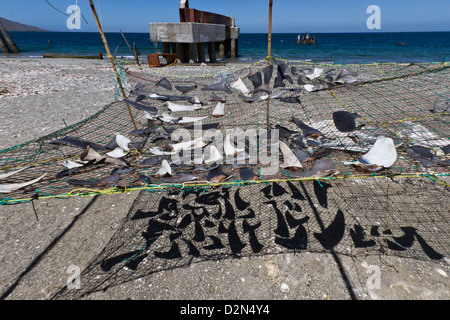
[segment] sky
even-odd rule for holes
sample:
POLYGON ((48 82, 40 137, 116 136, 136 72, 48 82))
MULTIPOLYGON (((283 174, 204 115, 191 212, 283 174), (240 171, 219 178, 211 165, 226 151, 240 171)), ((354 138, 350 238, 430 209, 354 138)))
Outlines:
MULTIPOLYGON (((273 0, 272 33, 302 33, 306 31, 313 33, 330 32, 400 32, 423 31, 450 31, 450 0, 444 0, 327 0, 315 1, 293 0, 273 0), (366 9, 372 5, 377 5, 381 11, 380 18, 381 28, 370 30, 365 23, 371 15, 366 9)), ((148 32, 148 22, 179 22, 179 0, 93 0, 103 28, 104 32, 148 32)), ((91 32, 99 32, 88 0, 47 0, 55 7, 65 13, 69 6, 77 3, 87 21, 81 20, 81 30, 69 30, 66 25, 67 17, 53 8, 44 0, 0 0, 0 17, 52 31, 91 32)), ((267 33, 268 25, 269 0, 189 0, 190 7, 234 17, 241 33, 267 33)))

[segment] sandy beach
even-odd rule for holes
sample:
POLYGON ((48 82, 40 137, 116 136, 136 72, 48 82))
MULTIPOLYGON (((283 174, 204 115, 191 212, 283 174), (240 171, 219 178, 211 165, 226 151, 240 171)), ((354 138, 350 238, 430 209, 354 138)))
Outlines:
MULTIPOLYGON (((433 262, 390 256, 374 255, 353 257, 341 255, 337 258, 328 252, 320 253, 303 252, 243 257, 197 262, 185 267, 162 271, 91 294, 83 299, 146 299, 241 300, 360 299, 449 299, 450 262, 447 257, 439 262, 433 262), (381 287, 371 291, 367 286, 370 265, 381 268, 381 287), (348 279, 342 278, 343 271, 348 279)), ((0 294, 4 299, 50 299, 67 284, 69 266, 76 265, 82 270, 100 253, 119 228, 137 196, 139 192, 128 192, 122 194, 42 200, 21 204, 0 206, 0 294)), ((79 122, 115 100, 115 77, 109 61, 65 59, 6 59, 0 59, 0 150, 38 138, 79 122)), ((218 66, 174 66, 160 71, 181 75, 219 73, 242 68, 243 64, 227 64, 218 66)))

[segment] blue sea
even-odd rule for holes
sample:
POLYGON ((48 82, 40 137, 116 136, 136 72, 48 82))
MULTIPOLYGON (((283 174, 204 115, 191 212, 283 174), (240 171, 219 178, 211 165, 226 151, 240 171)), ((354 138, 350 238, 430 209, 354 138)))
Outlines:
MULTIPOLYGON (((299 45, 295 43, 298 33, 278 33, 272 34, 272 56, 292 60, 333 63, 350 63, 395 62, 400 63, 441 62, 450 60, 450 32, 423 32, 395 33, 376 32, 372 33, 310 33, 316 37, 316 45, 299 45), (405 45, 399 45, 402 41, 405 45)), ((95 55, 101 51, 106 57, 106 51, 99 33, 71 32, 10 32, 11 37, 22 52, 16 56, 35 58, 41 57, 45 53, 85 55, 95 55)), ((236 61, 249 62, 259 61, 267 56, 268 35, 264 33, 241 33, 239 40, 239 55, 236 61)), ((155 52, 155 45, 150 40, 149 33, 124 33, 127 40, 132 47, 135 42, 141 54, 142 59, 146 59, 146 55, 155 52)), ((116 56, 131 60, 132 56, 121 34, 117 33, 105 33, 112 54, 118 48, 116 56)), ((9 57, 17 55, 0 53, 0 57, 9 57)), ((161 50, 161 44, 157 44, 159 50, 161 50)))

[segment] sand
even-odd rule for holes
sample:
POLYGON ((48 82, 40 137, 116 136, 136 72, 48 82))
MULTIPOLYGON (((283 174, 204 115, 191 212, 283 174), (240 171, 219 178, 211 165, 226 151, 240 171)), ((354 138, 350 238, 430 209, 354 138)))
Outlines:
MULTIPOLYGON (((395 257, 383 257, 379 255, 351 257, 338 255, 338 260, 329 253, 305 253, 268 255, 192 263, 189 267, 163 271, 92 294, 84 299, 145 299, 242 300, 265 299, 269 300, 332 299, 450 299, 449 279, 450 271, 448 258, 438 263, 395 257), (370 291, 367 285, 370 265, 379 267, 381 274, 381 288, 370 291), (347 275, 348 282, 343 281, 342 272, 347 275)), ((65 285, 70 274, 67 269, 74 264, 82 270, 98 255, 119 227, 138 194, 131 192, 117 195, 63 199, 40 200, 29 203, 0 207, 0 296, 6 299, 49 299, 65 285)), ((114 100, 114 75, 108 61, 60 59, 0 59, 0 149, 7 148, 53 132, 80 121, 114 100)), ((205 73, 205 68, 176 66, 170 72, 196 72, 205 73)), ((216 72, 237 66, 231 65, 214 67, 216 72)))
POLYGON ((94 113, 110 102, 114 101, 114 73, 106 61, 59 59, 0 59, 0 93, 0 107, 2 111, 0 117, 0 149, 26 142, 72 125, 94 113))

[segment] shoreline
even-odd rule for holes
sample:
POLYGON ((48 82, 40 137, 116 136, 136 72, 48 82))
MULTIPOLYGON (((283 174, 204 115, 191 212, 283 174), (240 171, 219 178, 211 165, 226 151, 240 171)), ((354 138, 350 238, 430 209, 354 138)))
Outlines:
MULTIPOLYGON (((447 44, 450 39, 450 32, 426 32, 420 33, 410 32, 398 33, 382 32, 367 32, 363 33, 317 33, 317 40, 314 46, 295 45, 297 33, 273 33, 272 42, 272 56, 281 59, 319 63, 342 64, 397 63, 418 63, 443 62, 447 55, 447 44)), ((73 32, 23 33, 15 32, 12 37, 21 51, 18 55, 0 53, 0 59, 20 57, 29 58, 40 58, 45 53, 58 54, 94 55, 100 52, 106 57, 105 50, 98 33, 73 32)), ((239 39, 239 49, 238 56, 233 62, 252 63, 267 58, 267 33, 241 33, 239 39)), ((140 59, 145 64, 147 59, 146 55, 155 52, 155 45, 149 42, 147 33, 126 33, 128 41, 136 44, 140 52, 140 59)), ((111 52, 117 52, 117 56, 129 60, 134 58, 126 46, 120 33, 107 33, 107 39, 111 52)), ((157 43, 158 50, 162 52, 161 43, 157 43)), ((222 61, 227 63, 230 59, 222 61)))
MULTIPOLYGON (((359 61, 352 59, 347 60, 343 58, 333 60, 327 59, 322 60, 316 59, 302 58, 300 55, 298 58, 284 57, 275 54, 271 57, 275 60, 282 60, 299 63, 307 63, 333 65, 360 65, 383 64, 396 64, 400 65, 417 64, 435 64, 450 63, 449 58, 439 61, 440 60, 429 61, 425 59, 421 61, 415 60, 390 60, 386 58, 376 59, 364 61, 359 61)), ((22 53, 16 54, 12 53, 6 54, 0 52, 0 62, 6 60, 27 59, 31 60, 50 59, 63 59, 86 60, 105 61, 109 62, 107 55, 103 53, 103 59, 73 58, 45 58, 43 54, 52 54, 54 53, 47 52, 37 55, 31 55, 27 56, 22 53)), ((239 64, 244 65, 257 63, 265 60, 266 56, 261 56, 259 57, 241 57, 233 58, 217 59, 217 63, 226 64, 239 64)), ((128 55, 121 55, 116 59, 125 61, 128 63, 133 64, 135 60, 134 56, 128 55)), ((73 53, 58 53, 58 55, 95 56, 95 54, 73 53)), ((146 54, 138 57, 141 64, 148 67, 146 54)), ((191 66, 196 66, 200 63, 196 63, 191 66)), ((187 62, 184 66, 190 66, 187 62)))

